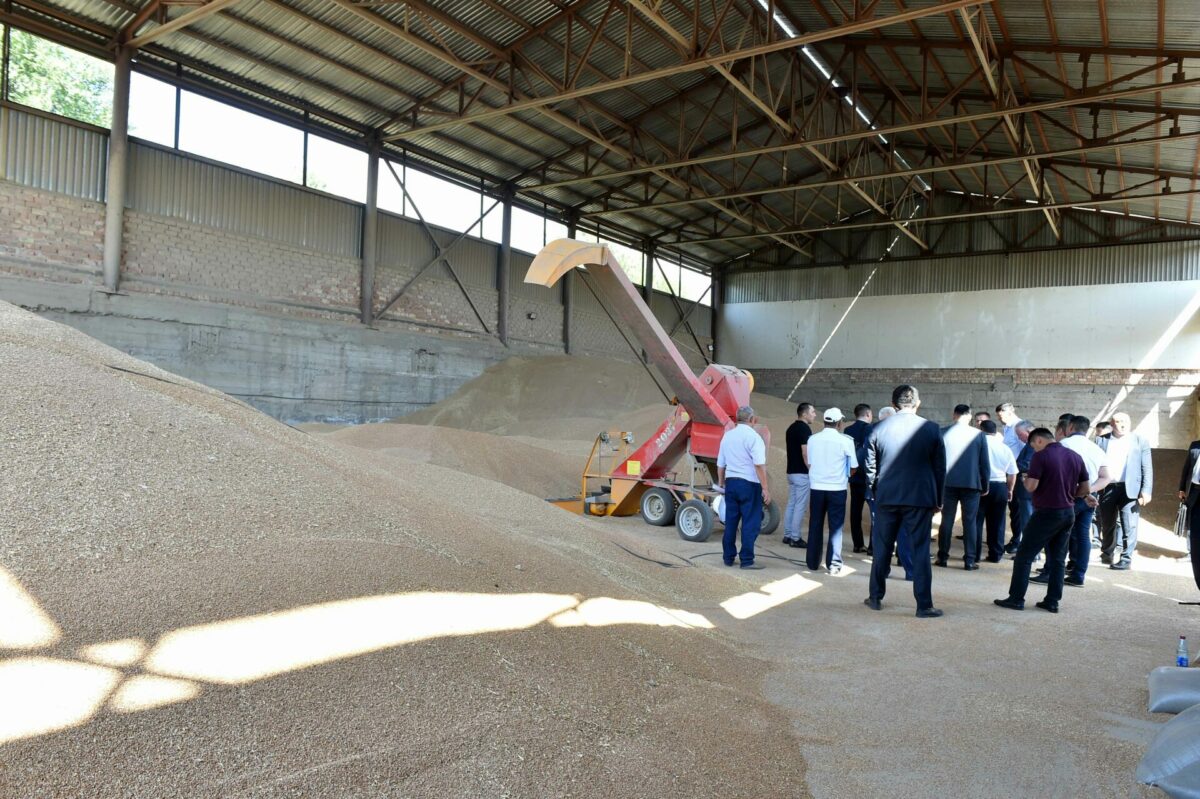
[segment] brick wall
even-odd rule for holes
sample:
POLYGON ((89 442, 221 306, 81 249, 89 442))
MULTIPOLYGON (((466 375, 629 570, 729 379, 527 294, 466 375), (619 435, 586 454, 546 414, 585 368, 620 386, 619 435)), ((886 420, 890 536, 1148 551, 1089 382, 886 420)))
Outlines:
POLYGON ((285 305, 290 313, 333 318, 358 311, 359 261, 286 245, 270 240, 233 234, 163 216, 127 211, 126 216, 122 281, 126 289, 257 308, 285 305))
POLYGON ((61 279, 67 282, 83 282, 96 279, 102 271, 105 205, 60 194, 39 190, 0 180, 0 270, 10 274, 41 275, 36 265, 55 265, 63 267, 61 279))
MULTIPOLYGON (((1200 372, 1175 369, 1148 370, 1136 373, 1109 369, 827 369, 812 369, 792 398, 795 402, 809 401, 820 407, 838 406, 848 414, 856 403, 866 402, 877 408, 889 401, 893 387, 906 382, 918 387, 922 400, 921 415, 948 424, 953 406, 962 402, 979 409, 992 410, 1001 402, 1012 401, 1023 418, 1052 427, 1061 413, 1070 412, 1096 419, 1118 410, 1129 413, 1136 429, 1147 436, 1155 447, 1182 449, 1196 436, 1200 422, 1197 399, 1200 372)), ((801 369, 754 369, 757 390, 785 398, 804 375, 801 369)))

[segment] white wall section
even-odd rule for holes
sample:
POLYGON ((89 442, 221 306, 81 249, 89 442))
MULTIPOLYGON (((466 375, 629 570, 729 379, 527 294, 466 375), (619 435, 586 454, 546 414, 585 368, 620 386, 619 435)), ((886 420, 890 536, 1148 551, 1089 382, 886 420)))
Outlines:
POLYGON ((1200 369, 1200 280, 884 296, 726 304, 719 322, 720 361, 751 369, 858 368, 941 368, 1200 369))

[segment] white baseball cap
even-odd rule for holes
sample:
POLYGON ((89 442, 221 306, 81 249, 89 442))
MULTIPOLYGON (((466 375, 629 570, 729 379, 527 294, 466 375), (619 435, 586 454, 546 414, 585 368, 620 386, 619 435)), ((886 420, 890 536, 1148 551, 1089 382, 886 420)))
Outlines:
POLYGON ((835 423, 843 420, 844 416, 843 412, 838 408, 835 407, 825 410, 823 418, 825 422, 835 423))

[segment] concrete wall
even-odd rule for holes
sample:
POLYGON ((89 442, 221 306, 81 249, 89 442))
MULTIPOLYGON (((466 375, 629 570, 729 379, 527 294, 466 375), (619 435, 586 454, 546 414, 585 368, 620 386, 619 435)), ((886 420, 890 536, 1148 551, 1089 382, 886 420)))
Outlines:
POLYGON ((753 370, 761 389, 785 397, 800 383, 793 399, 844 407, 865 401, 877 407, 888 400, 892 386, 910 381, 923 392, 923 409, 931 418, 946 421, 953 405, 962 402, 989 409, 1005 399, 1015 402, 1024 417, 1045 424, 1067 410, 1097 418, 1124 409, 1157 447, 1183 448, 1197 432, 1197 389, 1200 373, 1200 280, 1045 288, 784 301, 734 303, 724 306, 720 325, 721 359, 753 370))

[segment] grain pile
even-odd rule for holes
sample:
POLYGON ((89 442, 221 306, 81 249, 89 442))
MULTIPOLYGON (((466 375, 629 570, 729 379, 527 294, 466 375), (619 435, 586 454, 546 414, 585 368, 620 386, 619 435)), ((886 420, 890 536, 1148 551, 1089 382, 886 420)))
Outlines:
MULTIPOLYGON (((0 404, 0 604, 0 797, 383 796, 429 797, 798 796, 806 794, 799 758, 776 761, 775 753, 790 736, 786 719, 758 696, 765 665, 734 653, 720 632, 652 623, 604 623, 583 600, 642 600, 684 608, 679 588, 663 587, 660 568, 625 555, 592 526, 498 482, 332 443, 274 422, 237 401, 109 349, 81 334, 0 303, 0 404), (535 603, 538 612, 506 611, 514 600, 535 603), (450 619, 445 608, 470 611, 450 619), (487 621, 489 633, 467 629, 487 621)), ((699 580, 733 580, 716 570, 699 580)))
MULTIPOLYGON (((607 430, 631 431, 639 443, 651 436, 669 413, 668 404, 645 369, 640 364, 597 357, 515 357, 496 364, 443 401, 415 413, 391 421, 406 425, 426 425, 485 433, 563 453, 585 456, 597 433, 607 430)), ((778 493, 786 486, 784 432, 795 417, 795 405, 772 396, 755 393, 751 402, 771 432, 772 447, 768 460, 770 480, 778 493)), ((397 444, 390 453, 400 457, 405 446, 402 436, 387 436, 397 444)), ((494 440, 489 446, 498 450, 506 444, 494 440)), ((370 435, 363 432, 357 440, 366 441, 370 435)), ((421 449, 420 440, 414 440, 414 447, 421 449)))

